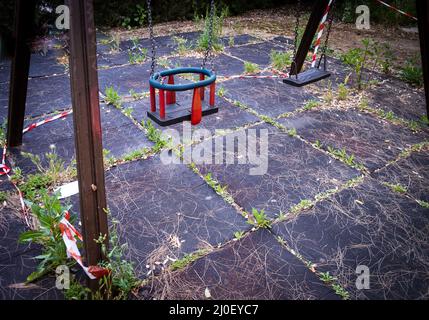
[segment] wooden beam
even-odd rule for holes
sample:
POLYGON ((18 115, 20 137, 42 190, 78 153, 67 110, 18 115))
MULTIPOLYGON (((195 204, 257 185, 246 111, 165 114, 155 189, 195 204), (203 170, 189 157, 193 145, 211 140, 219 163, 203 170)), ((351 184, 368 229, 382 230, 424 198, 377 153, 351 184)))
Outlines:
POLYGON ((325 12, 330 0, 319 0, 314 2, 315 3, 304 33, 299 46, 294 62, 291 67, 290 74, 294 75, 300 72, 302 68, 313 41, 314 37, 318 30, 319 25, 325 12))
POLYGON ((417 0, 417 4, 418 22, 420 42, 421 49, 422 65, 423 69, 424 79, 426 98, 426 102, 427 114, 429 118, 429 63, 427 57, 429 57, 429 4, 427 0, 417 0))
MULTIPOLYGON (((107 249, 108 241, 108 225, 107 220, 104 170, 102 150, 102 132, 101 128, 96 51, 96 31, 94 23, 93 6, 93 0, 73 0, 69 2, 71 19, 70 40, 70 67, 73 111, 78 178, 79 182, 80 210, 84 241, 86 264, 91 265, 96 265, 101 261, 106 259, 99 244, 94 241, 101 235, 106 236, 104 243, 107 249)), ((96 291, 98 281, 89 281, 90 288, 96 291)))
POLYGON ((30 62, 31 52, 30 43, 32 36, 35 10, 36 4, 34 0, 16 0, 15 13, 14 45, 10 81, 8 117, 7 138, 7 146, 14 147, 21 145, 22 141, 27 91, 30 62))

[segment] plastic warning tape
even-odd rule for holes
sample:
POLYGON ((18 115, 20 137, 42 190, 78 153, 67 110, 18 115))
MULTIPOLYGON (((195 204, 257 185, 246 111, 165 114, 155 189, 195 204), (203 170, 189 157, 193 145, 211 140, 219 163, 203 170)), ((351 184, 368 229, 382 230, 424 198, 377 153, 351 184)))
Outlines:
POLYGON ((319 26, 319 31, 317 35, 317 39, 316 39, 314 52, 312 58, 312 65, 310 65, 314 68, 316 64, 317 57, 317 53, 319 49, 321 41, 322 36, 326 25, 326 21, 328 17, 333 1, 334 0, 330 0, 328 4, 319 26))
POLYGON ((392 5, 380 0, 376 0, 376 1, 393 10, 410 18, 416 20, 414 21, 419 21, 417 20, 419 19, 414 16, 392 5))

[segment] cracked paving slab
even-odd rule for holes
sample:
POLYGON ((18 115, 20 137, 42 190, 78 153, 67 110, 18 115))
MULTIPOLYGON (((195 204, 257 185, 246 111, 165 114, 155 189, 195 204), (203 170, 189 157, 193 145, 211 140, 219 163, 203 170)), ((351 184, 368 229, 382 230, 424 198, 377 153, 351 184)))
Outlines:
POLYGON ((185 254, 201 249, 214 247, 232 239, 235 231, 246 231, 251 227, 241 215, 218 195, 202 179, 183 164, 174 164, 164 165, 158 155, 143 161, 137 161, 121 165, 106 172, 106 186, 108 198, 108 202, 113 218, 119 220, 119 234, 121 239, 128 244, 129 256, 136 265, 135 270, 143 278, 148 272, 146 265, 154 266, 168 258, 181 258, 185 254))
POLYGON ((380 119, 368 114, 361 113, 354 109, 349 110, 331 109, 327 110, 312 110, 298 114, 289 118, 279 119, 280 123, 288 128, 295 128, 300 136, 312 143, 318 141, 322 143, 324 148, 331 146, 337 149, 345 149, 349 155, 354 155, 356 160, 363 164, 372 171, 383 166, 389 161, 394 160, 403 150, 412 145, 424 141, 429 137, 424 133, 414 133, 410 130, 399 125, 392 124, 387 121, 380 119))
POLYGON ((226 137, 221 137, 201 143, 214 155, 223 160, 222 164, 196 164, 203 175, 211 173, 212 177, 227 189, 237 203, 249 212, 254 208, 259 210, 264 209, 269 218, 275 218, 280 212, 287 213, 292 206, 297 204, 304 199, 313 199, 316 195, 334 188, 359 175, 358 171, 351 168, 315 149, 301 141, 266 124, 262 124, 247 130, 228 135, 230 141, 239 133, 249 136, 249 130, 253 131, 257 136, 258 143, 257 148, 254 143, 248 143, 248 148, 254 153, 260 155, 260 135, 268 132, 268 157, 264 168, 264 158, 257 162, 249 163, 246 151, 243 151, 244 142, 236 143, 235 150, 234 164, 225 164, 225 154, 232 156, 231 152, 225 153, 226 137), (216 149, 217 144, 224 145, 223 149, 216 149), (238 161, 246 162, 240 165, 238 161), (251 172, 251 168, 258 170, 251 172))
POLYGON ((293 111, 303 106, 309 100, 317 100, 317 96, 310 91, 304 88, 299 88, 288 86, 279 79, 265 79, 246 78, 242 79, 234 79, 223 82, 222 85, 225 89, 225 97, 232 100, 238 101, 254 110, 260 114, 272 117, 276 117, 287 112, 293 111))
POLYGON ((154 280, 148 285, 140 289, 139 298, 148 299, 202 300, 207 299, 205 292, 208 290, 212 298, 218 300, 283 300, 338 299, 332 289, 327 286, 299 260, 281 246, 270 232, 265 229, 261 229, 251 233, 238 241, 227 244, 226 246, 199 259, 183 270, 172 273, 168 273, 154 280))
POLYGON ((272 231, 284 239, 289 247, 308 261, 316 264, 315 268, 320 272, 329 272, 350 294, 352 299, 427 299, 429 284, 429 209, 425 209, 412 200, 402 195, 396 194, 386 187, 370 178, 361 185, 352 189, 346 189, 330 198, 316 204, 314 208, 288 220, 274 225, 272 231), (359 265, 368 267, 370 276, 369 289, 359 290, 356 285, 357 276, 356 269, 359 265))
MULTIPOLYGON (((23 145, 18 148, 11 149, 13 156, 8 159, 13 162, 13 167, 19 166, 26 173, 35 171, 35 167, 29 159, 23 157, 20 152, 28 152, 34 154, 40 155, 43 164, 47 162, 45 154, 51 151, 51 146, 55 145, 55 151, 68 165, 75 157, 73 121, 73 116, 70 115, 65 118, 48 123, 25 134, 23 140, 23 145)), ((103 148, 110 151, 110 156, 120 157, 134 150, 141 149, 145 147, 149 148, 154 144, 148 140, 143 131, 136 126, 124 115, 118 110, 111 107, 102 105, 101 110, 101 118, 103 137, 103 148)))
POLYGON ((429 177, 429 151, 423 151, 421 152, 414 152, 408 157, 400 160, 372 174, 373 177, 380 181, 386 182, 393 185, 397 185, 398 184, 405 187, 409 195, 418 200, 429 202, 429 183, 428 185, 429 177))

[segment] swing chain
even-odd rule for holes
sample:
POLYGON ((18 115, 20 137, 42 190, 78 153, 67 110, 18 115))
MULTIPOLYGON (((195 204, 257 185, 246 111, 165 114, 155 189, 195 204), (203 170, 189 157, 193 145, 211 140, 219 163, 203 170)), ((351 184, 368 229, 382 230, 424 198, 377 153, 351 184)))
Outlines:
POLYGON ((148 21, 149 29, 151 44, 151 76, 153 75, 155 71, 156 61, 156 48, 154 36, 153 27, 152 15, 151 4, 151 0, 147 0, 148 12, 148 21))
POLYGON ((211 0, 210 10, 209 23, 209 28, 208 33, 209 31, 208 40, 208 46, 205 52, 201 68, 205 68, 208 58, 210 57, 211 62, 212 66, 212 71, 214 68, 213 61, 211 53, 212 49, 213 41, 213 27, 214 23, 215 7, 215 0, 211 0))

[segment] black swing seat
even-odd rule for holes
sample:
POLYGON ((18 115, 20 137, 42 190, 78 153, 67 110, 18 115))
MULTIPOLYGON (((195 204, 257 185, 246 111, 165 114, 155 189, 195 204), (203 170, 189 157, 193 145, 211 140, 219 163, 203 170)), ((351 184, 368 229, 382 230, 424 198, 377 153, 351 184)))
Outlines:
POLYGON ((327 71, 320 68, 314 67, 312 67, 302 72, 297 75, 291 75, 287 78, 283 79, 283 82, 290 85, 297 87, 301 87, 321 80, 330 77, 331 73, 327 71))

